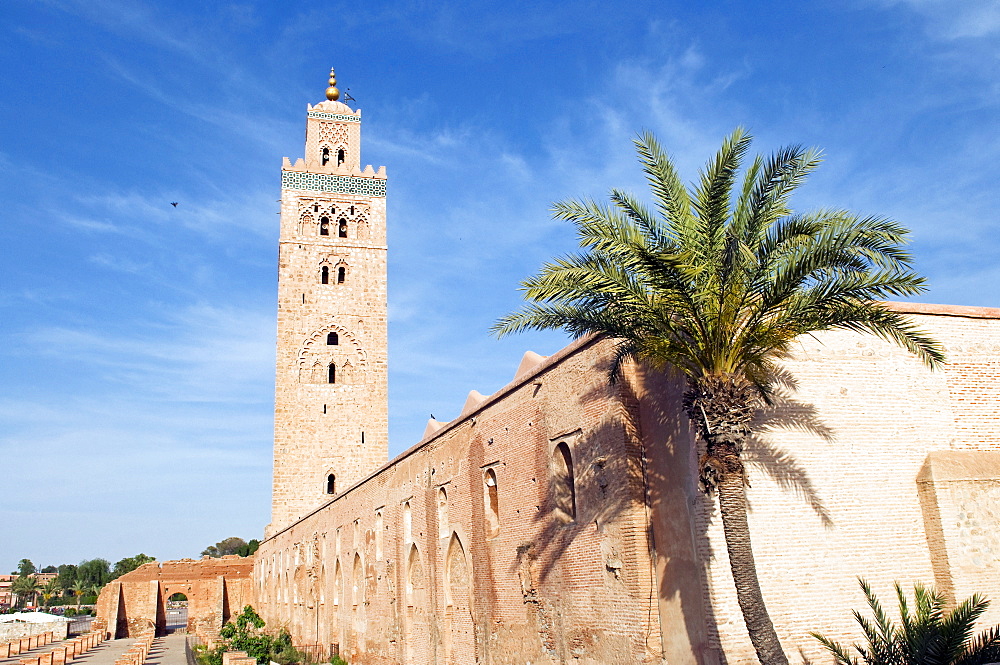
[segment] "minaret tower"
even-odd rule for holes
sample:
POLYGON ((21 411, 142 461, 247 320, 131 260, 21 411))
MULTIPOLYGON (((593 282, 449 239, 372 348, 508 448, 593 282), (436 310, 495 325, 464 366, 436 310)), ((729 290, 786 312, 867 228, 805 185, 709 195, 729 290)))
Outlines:
POLYGON ((282 169, 280 226, 276 380, 272 520, 266 535, 273 535, 387 462, 387 340, 385 167, 360 169, 360 112, 341 102, 332 69, 325 101, 307 108, 305 156, 293 164, 286 157, 282 169))

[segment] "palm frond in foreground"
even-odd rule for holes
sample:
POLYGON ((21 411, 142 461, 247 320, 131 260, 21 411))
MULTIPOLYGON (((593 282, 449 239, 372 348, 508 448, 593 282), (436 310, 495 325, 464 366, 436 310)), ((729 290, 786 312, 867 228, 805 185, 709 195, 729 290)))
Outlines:
POLYGON ((858 610, 853 613, 864 634, 866 643, 851 645, 857 656, 837 642, 818 633, 812 633, 834 657, 838 665, 951 665, 984 665, 1000 661, 1000 625, 973 637, 976 622, 988 608, 990 602, 977 594, 947 612, 944 596, 932 588, 915 583, 912 609, 900 584, 894 584, 899 606, 900 623, 896 624, 887 616, 874 592, 864 580, 859 581, 874 619, 865 618, 858 610))

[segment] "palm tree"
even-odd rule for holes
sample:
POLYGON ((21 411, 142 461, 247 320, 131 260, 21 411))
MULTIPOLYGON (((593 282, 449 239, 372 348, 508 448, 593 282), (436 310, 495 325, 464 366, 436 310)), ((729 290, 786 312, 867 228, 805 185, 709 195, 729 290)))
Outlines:
POLYGON ((497 321, 492 330, 498 337, 528 329, 562 329, 577 337, 589 334, 607 335, 618 343, 609 378, 615 382, 625 361, 638 360, 656 368, 675 367, 686 378, 684 409, 707 448, 699 461, 699 479, 704 491, 717 494, 738 601, 759 660, 766 665, 785 665, 787 661, 763 602, 750 543, 745 496, 746 472, 741 454, 757 409, 771 398, 778 365, 798 336, 823 330, 842 329, 871 333, 901 345, 932 367, 943 362, 942 347, 880 301, 890 296, 910 296, 924 292, 924 280, 910 269, 911 258, 903 249, 908 231, 893 220, 830 209, 796 215, 787 205, 791 194, 820 163, 819 153, 796 146, 780 149, 767 159, 757 156, 738 180, 750 135, 740 127, 730 135, 690 189, 681 182, 674 165, 650 132, 634 141, 654 199, 652 211, 630 194, 612 189, 610 206, 587 200, 555 203, 554 217, 575 223, 584 251, 546 264, 539 274, 521 283, 529 304, 497 321))
POLYGON ((87 591, 88 587, 82 580, 75 580, 71 588, 73 593, 76 597, 77 603, 77 611, 79 614, 81 599, 82 595, 87 591))
POLYGON ((88 589, 89 593, 95 597, 94 604, 96 607, 97 600, 103 587, 103 585, 96 584, 92 584, 88 589))
POLYGON ((61 587, 59 584, 57 579, 51 579, 43 586, 43 601, 46 607, 48 606, 52 597, 56 595, 61 591, 61 587))
MULTIPOLYGON (((854 615, 863 630, 867 645, 852 645, 866 665, 983 665, 1000 661, 1000 626, 983 632, 973 638, 975 623, 988 607, 990 602, 978 595, 974 595, 950 611, 945 611, 946 601, 941 593, 918 584, 914 585, 915 612, 911 614, 908 601, 900 585, 896 582, 895 587, 899 605, 900 625, 896 624, 887 617, 878 599, 864 580, 859 580, 874 618, 874 623, 855 610, 854 615)), ((860 665, 860 661, 836 642, 818 633, 812 633, 833 655, 839 665, 860 665)))
POLYGON ((37 595, 38 591, 41 587, 37 581, 33 576, 21 576, 17 578, 11 583, 11 591, 17 595, 16 605, 22 606, 30 599, 37 595))

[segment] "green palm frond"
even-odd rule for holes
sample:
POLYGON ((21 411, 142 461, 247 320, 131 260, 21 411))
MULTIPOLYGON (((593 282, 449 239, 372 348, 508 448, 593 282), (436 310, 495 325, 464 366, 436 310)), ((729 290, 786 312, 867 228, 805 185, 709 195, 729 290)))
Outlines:
MULTIPOLYGON (((900 584, 894 584, 898 604, 899 624, 895 623, 889 618, 867 582, 859 580, 873 618, 869 620, 857 611, 853 612, 865 638, 865 643, 852 645, 865 662, 874 665, 984 665, 996 661, 1000 653, 1000 626, 974 636, 975 623, 988 608, 989 602, 976 594, 948 612, 943 595, 931 588, 918 583, 914 585, 912 604, 900 584)), ((844 658, 847 651, 838 643, 818 633, 811 633, 834 657, 837 662, 846 665, 844 658)))
POLYGON ((795 337, 836 328, 876 335, 902 347, 933 368, 944 362, 943 348, 902 314, 887 309, 882 300, 918 295, 926 290, 925 281, 912 270, 912 258, 905 248, 909 232, 896 221, 880 216, 864 216, 833 208, 798 214, 791 209, 790 197, 822 160, 819 152, 798 146, 783 147, 768 157, 756 156, 740 174, 752 137, 740 127, 730 135, 690 189, 683 184, 672 161, 651 133, 644 133, 633 141, 654 200, 650 207, 625 191, 611 190, 609 205, 590 200, 569 200, 553 204, 553 216, 576 225, 582 252, 553 260, 521 285, 528 305, 500 319, 491 330, 499 336, 529 329, 560 328, 575 336, 600 333, 617 339, 623 354, 611 365, 613 377, 628 358, 678 368, 692 380, 708 375, 738 375, 755 385, 766 400, 777 361, 786 356, 795 337))
POLYGON ((662 218, 667 222, 665 226, 674 242, 682 246, 688 244, 688 240, 694 232, 696 221, 691 211, 691 202, 686 188, 680 178, 674 165, 653 135, 647 131, 634 140, 637 152, 662 218))
POLYGON ((1000 662, 1000 625, 981 633, 970 641, 965 647, 964 651, 952 665, 985 665, 992 663, 1000 662))

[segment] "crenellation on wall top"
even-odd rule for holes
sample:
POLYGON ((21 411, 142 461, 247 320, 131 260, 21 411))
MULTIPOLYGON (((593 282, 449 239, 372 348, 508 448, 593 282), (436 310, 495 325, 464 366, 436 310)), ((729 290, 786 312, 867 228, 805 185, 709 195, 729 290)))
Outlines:
POLYGON ((449 424, 449 421, 440 421, 432 418, 428 420, 422 439, 422 440, 426 441, 439 431, 449 424))
POLYGON ((303 158, 297 158, 293 164, 289 157, 283 157, 282 172, 304 172, 344 176, 383 179, 387 178, 386 166, 380 166, 377 170, 371 165, 366 165, 364 169, 357 167, 352 168, 344 164, 336 165, 332 163, 325 166, 317 164, 307 165, 303 158))
POLYGON ((469 393, 461 411, 461 415, 466 415, 478 409, 488 398, 475 390, 469 391, 469 393))

